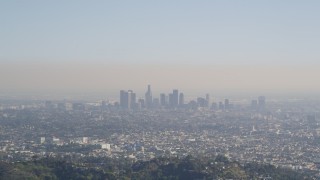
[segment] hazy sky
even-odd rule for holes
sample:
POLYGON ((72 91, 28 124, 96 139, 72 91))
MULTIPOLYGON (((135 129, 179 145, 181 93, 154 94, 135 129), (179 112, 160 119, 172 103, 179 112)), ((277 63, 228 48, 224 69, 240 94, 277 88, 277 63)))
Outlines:
POLYGON ((90 1, 84 0, 52 1, 34 0, 6 1, 2 0, 0 6, 0 92, 21 92, 25 91, 44 92, 66 91, 83 92, 106 92, 121 89, 144 90, 148 83, 160 89, 168 89, 177 88, 187 90, 221 91, 264 92, 320 92, 320 87, 320 13, 320 1, 316 0, 269 0, 259 1, 255 0, 231 1, 222 0, 194 1, 185 0, 139 1, 90 1))

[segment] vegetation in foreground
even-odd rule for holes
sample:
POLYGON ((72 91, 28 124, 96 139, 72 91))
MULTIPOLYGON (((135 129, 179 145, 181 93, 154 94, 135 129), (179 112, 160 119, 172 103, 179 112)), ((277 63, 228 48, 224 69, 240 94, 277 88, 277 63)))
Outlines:
POLYGON ((111 179, 168 179, 176 180, 201 179, 274 179, 289 180, 314 179, 311 175, 302 173, 287 169, 277 168, 271 165, 262 165, 250 163, 249 164, 241 165, 237 162, 231 162, 223 156, 218 156, 214 158, 195 158, 188 156, 182 159, 176 158, 158 158, 148 161, 140 161, 133 163, 128 160, 118 160, 118 161, 107 159, 103 160, 99 159, 92 159, 85 162, 72 163, 56 158, 48 158, 26 162, 18 162, 14 163, 0 162, 0 179, 28 179, 33 180, 42 179, 46 180, 65 179, 73 180, 88 179, 111 179))

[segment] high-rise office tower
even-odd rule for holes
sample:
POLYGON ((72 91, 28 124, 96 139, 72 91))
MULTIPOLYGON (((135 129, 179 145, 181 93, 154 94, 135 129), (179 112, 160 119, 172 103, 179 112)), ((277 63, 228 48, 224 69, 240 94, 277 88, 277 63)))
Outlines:
POLYGON ((224 107, 225 109, 229 109, 230 107, 229 99, 225 99, 224 107))
POLYGON ((256 109, 258 105, 258 101, 256 100, 252 100, 251 103, 251 108, 256 109))
POLYGON ((153 101, 153 106, 154 108, 158 108, 160 105, 160 103, 159 98, 154 98, 153 101))
POLYGON ((131 104, 133 91, 132 90, 128 90, 128 99, 127 104, 128 102, 127 107, 129 109, 133 108, 131 107, 132 103, 131 104))
POLYGON ((259 108, 264 108, 266 104, 265 97, 266 96, 259 96, 258 99, 258 104, 259 108))
POLYGON ((136 106, 136 94, 131 90, 129 90, 128 93, 128 109, 134 109, 136 106))
POLYGON ((144 108, 145 108, 145 100, 141 98, 138 100, 138 105, 139 109, 144 108))
POLYGON ((173 95, 171 92, 169 95, 169 105, 170 107, 174 107, 174 104, 173 95))
POLYGON ((181 93, 179 95, 179 105, 180 107, 184 106, 184 95, 185 94, 181 93))
POLYGON ((152 86, 148 85, 148 89, 146 93, 145 94, 145 104, 147 108, 151 108, 153 103, 152 100, 153 102, 152 96, 151 87, 152 86))
POLYGON ((211 106, 210 105, 210 95, 208 94, 206 94, 206 97, 207 107, 211 106))
POLYGON ((197 101, 198 106, 202 108, 207 107, 207 103, 205 98, 201 97, 199 97, 198 96, 197 101))
POLYGON ((126 91, 122 90, 120 92, 120 107, 124 109, 131 109, 135 108, 136 102, 136 94, 131 90, 126 91))
POLYGON ((219 109, 222 110, 225 108, 223 102, 220 101, 219 104, 219 109))
POLYGON ((120 107, 124 109, 128 108, 128 92, 123 90, 121 90, 120 93, 120 107))
POLYGON ((131 109, 135 109, 137 106, 136 95, 137 94, 132 92, 131 97, 131 104, 130 102, 131 109))
POLYGON ((161 93, 160 96, 160 105, 162 106, 166 106, 166 95, 163 93, 161 93))
POLYGON ((172 95, 173 93, 173 107, 177 107, 179 104, 179 91, 176 89, 174 89, 172 95))

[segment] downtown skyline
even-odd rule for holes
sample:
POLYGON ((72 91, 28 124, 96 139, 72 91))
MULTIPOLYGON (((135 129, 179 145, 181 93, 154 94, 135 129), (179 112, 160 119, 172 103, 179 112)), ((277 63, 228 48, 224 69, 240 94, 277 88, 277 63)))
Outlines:
POLYGON ((250 0, 242 1, 208 0, 196 1, 190 0, 176 1, 124 0, 120 1, 94 0, 45 1, 41 0, 2 0, 0 7, 0 179, 186 179, 320 179, 320 80, 320 20, 320 0, 272 0, 264 1, 250 0))

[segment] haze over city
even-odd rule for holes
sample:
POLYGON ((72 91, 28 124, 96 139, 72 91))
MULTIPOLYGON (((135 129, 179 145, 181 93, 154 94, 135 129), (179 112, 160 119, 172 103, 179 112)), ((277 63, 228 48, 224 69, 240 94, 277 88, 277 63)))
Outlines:
POLYGON ((251 93, 255 95, 264 94, 277 94, 318 95, 320 88, 319 54, 320 26, 318 22, 319 12, 317 7, 320 5, 318 1, 266 1, 262 2, 254 1, 235 2, 229 1, 203 1, 199 2, 187 1, 163 1, 159 2, 139 1, 97 1, 93 2, 83 1, 61 1, 60 3, 40 1, 1 1, 0 6, 0 74, 1 92, 12 94, 31 93, 35 94, 74 93, 99 93, 104 96, 113 96, 120 89, 134 89, 142 94, 147 84, 152 84, 156 91, 169 91, 173 88, 179 88, 190 94, 209 92, 214 93, 236 94, 251 93))
POLYGON ((35 0, 0 0, 0 179, 60 180, 146 180, 222 180, 226 179, 245 180, 320 180, 320 20, 320 0, 314 0, 240 0, 174 0, 113 0, 57 0, 53 1, 35 0))

